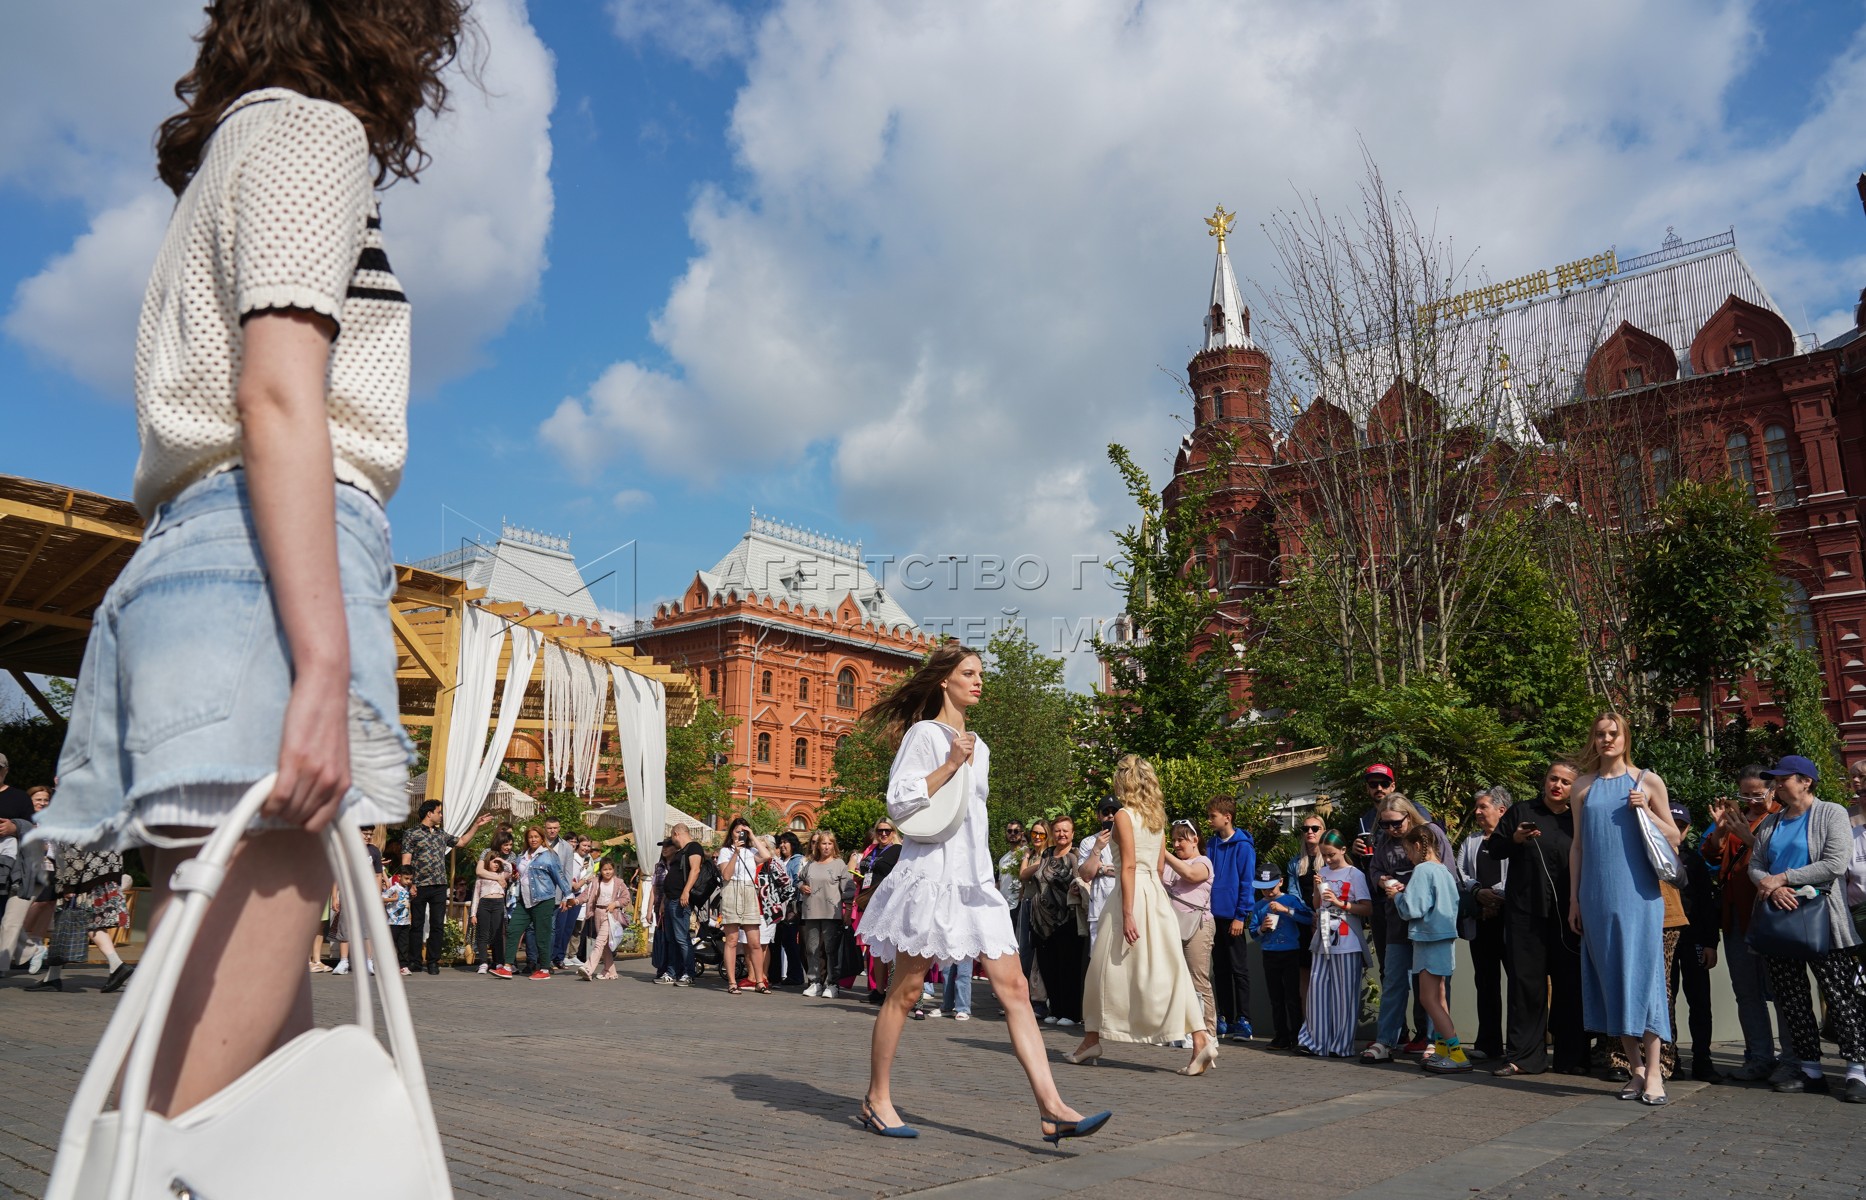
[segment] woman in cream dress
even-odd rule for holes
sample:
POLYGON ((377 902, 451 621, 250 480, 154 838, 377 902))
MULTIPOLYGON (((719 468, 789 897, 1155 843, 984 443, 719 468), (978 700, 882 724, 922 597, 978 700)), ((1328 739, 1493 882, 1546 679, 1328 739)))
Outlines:
POLYGON ((1113 791, 1123 806, 1115 816, 1113 829, 1121 920, 1109 911, 1101 922, 1091 954, 1084 997, 1086 1036, 1068 1060, 1076 1063, 1093 1062, 1102 1053, 1102 1040, 1163 1043, 1191 1036, 1195 1053, 1181 1074, 1201 1075, 1215 1063, 1216 1051, 1180 945, 1178 924, 1159 873, 1164 860, 1165 813, 1160 785, 1152 765, 1132 753, 1117 763, 1113 791))

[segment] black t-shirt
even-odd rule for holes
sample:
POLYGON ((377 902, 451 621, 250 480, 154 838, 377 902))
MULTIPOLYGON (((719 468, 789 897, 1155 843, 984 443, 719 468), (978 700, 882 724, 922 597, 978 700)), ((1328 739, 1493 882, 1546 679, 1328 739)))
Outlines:
POLYGON ((30 800, 30 794, 23 788, 8 784, 0 786, 0 818, 15 820, 34 820, 36 815, 30 800))
POLYGON ((696 839, 677 849, 669 863, 667 875, 663 883, 663 898, 679 903, 682 892, 687 888, 689 879, 697 883, 698 877, 697 864, 705 859, 705 851, 696 839))
POLYGON ((1533 916, 1565 919, 1569 900, 1569 861, 1575 828, 1572 807, 1557 815, 1548 808, 1541 797, 1515 803, 1503 816, 1487 842, 1492 851, 1509 862, 1509 879, 1504 896, 1506 910, 1533 916), (1517 846, 1512 837, 1524 819, 1535 821, 1540 835, 1517 846))

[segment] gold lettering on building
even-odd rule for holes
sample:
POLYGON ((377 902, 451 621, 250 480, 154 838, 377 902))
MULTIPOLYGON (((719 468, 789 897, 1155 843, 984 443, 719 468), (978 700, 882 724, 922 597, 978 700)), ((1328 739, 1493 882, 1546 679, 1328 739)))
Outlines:
POLYGON ((1575 260, 1550 270, 1540 270, 1503 282, 1469 290, 1447 298, 1419 305, 1416 318, 1423 324, 1432 324, 1442 320, 1461 320, 1505 307, 1608 278, 1617 272, 1617 254, 1610 249, 1597 255, 1575 260))

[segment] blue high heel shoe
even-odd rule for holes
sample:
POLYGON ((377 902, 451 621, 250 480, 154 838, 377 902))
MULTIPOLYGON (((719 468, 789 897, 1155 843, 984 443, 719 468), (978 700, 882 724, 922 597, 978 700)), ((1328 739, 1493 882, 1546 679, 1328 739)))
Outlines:
POLYGON ((868 1103, 864 1101, 861 1109, 860 1116, 863 1126, 877 1135, 885 1137, 910 1139, 918 1137, 918 1130, 905 1124, 890 1127, 882 1124, 868 1103))
POLYGON ((1074 1121, 1070 1121, 1043 1114, 1041 1118, 1042 1124, 1054 1126, 1054 1132, 1041 1134, 1042 1139, 1054 1146, 1066 1138, 1082 1138, 1090 1136, 1106 1125, 1112 1115, 1111 1111, 1105 1111, 1074 1121))

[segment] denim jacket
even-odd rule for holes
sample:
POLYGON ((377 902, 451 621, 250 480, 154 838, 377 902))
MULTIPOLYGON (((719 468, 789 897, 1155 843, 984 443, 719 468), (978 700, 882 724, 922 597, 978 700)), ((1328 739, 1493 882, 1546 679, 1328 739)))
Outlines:
MULTIPOLYGON (((533 905, 545 902, 560 902, 570 896, 571 888, 557 855, 547 848, 531 859, 528 884, 528 904, 533 905)), ((519 889, 520 903, 527 903, 526 889, 519 889)))

